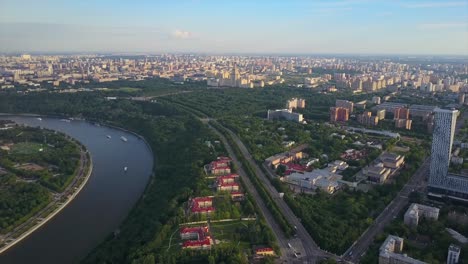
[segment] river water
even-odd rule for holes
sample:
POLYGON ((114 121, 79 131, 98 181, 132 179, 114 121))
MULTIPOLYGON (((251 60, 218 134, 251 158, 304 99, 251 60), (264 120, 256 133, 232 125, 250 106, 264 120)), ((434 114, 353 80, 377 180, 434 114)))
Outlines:
POLYGON ((0 263, 45 263, 49 264, 58 263, 77 263, 110 234, 115 231, 122 222, 143 192, 152 172, 153 160, 151 151, 144 141, 132 134, 120 130, 102 126, 98 126, 85 121, 74 120, 66 122, 59 119, 42 117, 42 121, 35 117, 19 116, 0 116, 0 119, 8 119, 31 126, 39 126, 63 132, 75 138, 85 145, 91 154, 94 166, 92 174, 86 185, 71 203, 47 223, 7 251, 0 255, 0 263), (127 143, 120 139, 121 135, 127 138, 127 143), (129 167, 126 173, 124 167, 129 167), (109 140, 106 135, 112 136, 109 140))

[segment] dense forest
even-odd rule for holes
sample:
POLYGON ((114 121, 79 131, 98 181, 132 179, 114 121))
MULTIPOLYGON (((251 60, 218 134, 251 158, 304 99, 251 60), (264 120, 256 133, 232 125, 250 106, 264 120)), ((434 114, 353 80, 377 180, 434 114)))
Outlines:
POLYGON ((79 163, 80 155, 78 146, 64 135, 53 131, 36 128, 17 126, 7 130, 0 130, 0 144, 3 148, 0 153, 0 233, 6 233, 26 220, 43 208, 52 200, 52 192, 61 192, 72 180, 79 163))
MULTIPOLYGON (((127 262, 142 263, 184 263, 188 261, 192 263, 247 263, 244 253, 232 246, 220 247, 208 252, 190 252, 166 253, 166 241, 183 219, 179 213, 187 199, 197 193, 197 186, 202 180, 202 166, 216 158, 204 142, 216 139, 212 132, 198 120, 169 103, 138 102, 127 100, 106 100, 103 93, 94 93, 64 94, 44 93, 21 95, 12 94, 0 97, 0 112, 20 113, 34 113, 80 117, 93 121, 98 121, 126 128, 140 134, 148 141, 155 155, 155 164, 154 175, 143 196, 121 226, 119 233, 111 235, 82 262, 87 263, 123 263, 127 262)), ((265 223, 261 220, 257 228, 264 229, 265 223)))

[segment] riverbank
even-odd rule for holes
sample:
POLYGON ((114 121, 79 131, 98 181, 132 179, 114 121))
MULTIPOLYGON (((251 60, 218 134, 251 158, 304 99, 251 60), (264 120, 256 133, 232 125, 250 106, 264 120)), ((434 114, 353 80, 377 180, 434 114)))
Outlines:
POLYGON ((35 222, 37 222, 24 232, 20 232, 20 236, 14 237, 17 235, 13 230, 13 234, 3 237, 4 242, 0 249, 0 255, 21 241, 26 238, 45 224, 64 209, 80 192, 89 180, 93 170, 93 164, 91 154, 79 143, 81 156, 78 175, 75 176, 74 183, 70 184, 62 194, 63 195, 67 195, 67 190, 71 190, 76 189, 71 194, 67 196, 66 200, 62 202, 60 198, 55 200, 34 216, 24 223, 28 226, 35 222), (51 208, 55 208, 43 218, 41 214, 47 213, 51 208))

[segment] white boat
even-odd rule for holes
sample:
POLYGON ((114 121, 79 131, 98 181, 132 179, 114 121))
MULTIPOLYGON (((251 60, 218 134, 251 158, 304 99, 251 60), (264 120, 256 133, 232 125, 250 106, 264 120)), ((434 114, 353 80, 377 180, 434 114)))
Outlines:
POLYGON ((109 135, 105 136, 109 139, 111 139, 111 136, 109 135))
POLYGON ((40 118, 37 118, 37 120, 42 121, 42 118, 38 117, 40 118))
POLYGON ((128 169, 128 167, 124 167, 124 168, 125 173, 128 169))
POLYGON ((120 139, 125 142, 129 141, 126 139, 128 138, 126 138, 123 136, 121 136, 120 139))
POLYGON ((70 123, 71 121, 67 119, 62 119, 59 121, 66 122, 70 123))

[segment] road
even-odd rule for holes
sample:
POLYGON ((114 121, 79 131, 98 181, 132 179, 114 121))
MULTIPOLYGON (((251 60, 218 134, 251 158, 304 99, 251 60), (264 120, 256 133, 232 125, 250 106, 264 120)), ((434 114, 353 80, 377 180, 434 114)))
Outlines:
POLYGON ((298 237, 302 243, 302 248, 304 248, 305 252, 301 252, 302 256, 300 259, 309 263, 313 263, 318 260, 329 257, 339 259, 339 257, 327 252, 321 250, 312 238, 300 221, 282 198, 280 198, 278 191, 277 191, 265 174, 256 163, 244 144, 236 134, 230 130, 217 123, 227 131, 239 149, 242 154, 249 164, 255 171, 255 173, 275 201, 288 222, 295 227, 298 237))
POLYGON ((288 263, 293 263, 294 259, 292 258, 291 253, 288 247, 288 241, 281 229, 274 218, 271 213, 266 206, 263 200, 258 193, 254 186, 245 172, 242 165, 239 161, 237 157, 226 139, 223 134, 212 126, 208 124, 207 119, 201 121, 206 124, 219 136, 233 162, 237 168, 237 172, 241 178, 245 185, 249 194, 252 195, 257 204, 261 211, 267 223, 271 228, 279 244, 282 257, 280 258, 288 263))
POLYGON ((420 168, 415 172, 407 183, 374 221, 373 223, 361 236, 343 255, 343 258, 348 261, 355 263, 359 263, 359 260, 373 242, 375 237, 379 234, 383 233, 384 228, 391 223, 391 221, 409 204, 409 195, 414 191, 423 191, 425 185, 424 182, 426 177, 429 173, 430 158, 426 158, 420 168))
POLYGON ((242 168, 242 164, 238 160, 223 134, 215 128, 209 125, 209 121, 212 121, 227 131, 240 151, 251 167, 255 170, 255 174, 264 185, 272 198, 275 201, 288 222, 295 227, 297 235, 297 239, 293 239, 298 248, 303 248, 305 252, 301 252, 300 263, 315 263, 319 260, 326 258, 333 258, 337 260, 341 259, 340 257, 322 250, 317 245, 308 232, 283 199, 279 197, 279 194, 265 174, 256 163, 251 155, 243 143, 235 133, 220 124, 214 119, 207 117, 202 117, 196 114, 198 111, 184 105, 178 105, 195 115, 205 124, 206 124, 218 134, 222 140, 234 162, 239 169, 239 174, 247 186, 248 191, 253 195, 266 219, 268 224, 272 229, 279 243, 284 260, 289 263, 294 262, 291 255, 292 253, 288 246, 289 241, 285 236, 278 225, 256 190, 245 172, 242 168))

